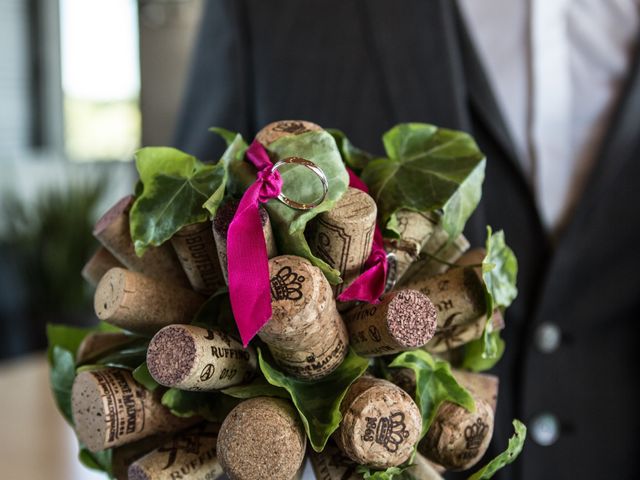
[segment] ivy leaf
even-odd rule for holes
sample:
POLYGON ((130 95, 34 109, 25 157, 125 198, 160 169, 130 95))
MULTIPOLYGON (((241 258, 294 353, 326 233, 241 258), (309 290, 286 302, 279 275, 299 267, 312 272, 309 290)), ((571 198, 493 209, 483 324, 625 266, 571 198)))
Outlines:
POLYGON ((354 146, 349 140, 343 132, 337 129, 326 129, 333 137, 337 145, 345 164, 358 174, 375 158, 375 156, 354 146))
POLYGON ((447 205, 447 229, 452 232, 461 231, 468 216, 475 206, 480 196, 481 185, 484 175, 485 158, 471 136, 462 132, 444 129, 429 124, 413 123, 398 124, 383 135, 383 141, 388 158, 374 159, 363 169, 362 176, 378 206, 382 225, 386 225, 393 214, 401 208, 424 212, 443 208, 447 205))
POLYGON ((60 411, 69 424, 73 425, 71 398, 71 391, 74 379, 76 374, 74 356, 71 352, 57 345, 52 348, 50 360, 50 380, 51 386, 56 403, 60 411))
POLYGON ((433 421, 441 404, 446 401, 455 403, 470 411, 476 410, 474 400, 467 390, 458 384, 452 374, 449 363, 441 360, 435 359, 428 353, 422 350, 414 350, 400 353, 388 367, 400 367, 409 368, 415 372, 416 378, 416 385, 415 400, 421 412, 423 421, 421 437, 425 435, 433 421))
POLYGON ((502 357, 505 349, 505 342, 500 336, 500 331, 493 331, 488 334, 487 338, 483 336, 466 344, 463 346, 464 352, 461 368, 477 372, 481 372, 489 370, 495 366, 502 357), (488 356, 485 352, 495 352, 494 356, 488 356), (491 344, 487 347, 486 345, 487 341, 491 344))
POLYGON ((59 324, 47 324, 46 330, 48 342, 48 356, 50 361, 51 359, 54 345, 70 352, 75 360, 75 356, 80 345, 86 336, 95 332, 115 332, 113 333, 122 332, 122 330, 105 322, 100 322, 96 327, 75 327, 59 324))
POLYGON ((373 470, 368 467, 363 465, 358 465, 356 472, 362 475, 363 480, 413 480, 414 477, 406 472, 409 466, 401 467, 390 467, 385 470, 373 470))
POLYGON ((90 469, 101 471, 107 474, 109 478, 113 478, 112 471, 112 448, 97 452, 92 452, 81 445, 80 448, 78 457, 81 464, 90 469))
POLYGON ((206 221, 209 213, 202 206, 207 201, 220 202, 224 193, 226 170, 223 161, 213 165, 202 163, 194 157, 174 148, 164 147, 147 147, 136 152, 136 165, 143 187, 142 194, 136 198, 130 212, 130 229, 136 252, 141 257, 150 246, 158 246, 168 240, 185 225, 206 221))
POLYGON ((199 392, 185 391, 175 388, 171 388, 162 395, 161 403, 169 409, 173 415, 180 417, 187 417, 200 416, 209 421, 214 422, 222 422, 228 414, 240 401, 236 399, 218 392, 199 392))
POLYGON ((323 450, 330 435, 337 429, 342 418, 340 411, 340 404, 351 384, 364 373, 368 366, 368 360, 357 355, 351 350, 340 366, 327 376, 314 382, 303 381, 286 375, 271 365, 267 360, 261 349, 258 349, 260 369, 268 382, 272 385, 286 389, 300 416, 313 449, 318 452, 323 450))
POLYGON ((132 374, 134 379, 140 384, 150 391, 155 391, 159 386, 155 379, 150 375, 146 361, 145 361, 134 369, 132 374))
POLYGON ((517 296, 517 289, 516 285, 518 265, 515 255, 511 249, 506 245, 503 230, 493 233, 491 227, 487 225, 486 255, 482 263, 482 274, 485 291, 485 298, 487 321, 483 333, 482 340, 484 347, 482 355, 484 359, 495 359, 498 355, 498 343, 495 336, 491 336, 493 331, 491 319, 494 308, 507 308, 517 296))
POLYGON ((259 374, 252 382, 248 384, 229 387, 221 391, 225 394, 238 399, 248 399, 260 396, 264 396, 277 397, 286 399, 290 398, 288 391, 283 388, 268 383, 265 377, 259 374))
POLYGON ((487 480, 493 477, 494 474, 505 466, 513 462, 519 455, 523 449, 527 433, 527 428, 523 423, 514 418, 513 423, 515 433, 509 440, 507 449, 489 462, 488 464, 468 478, 468 480, 487 480))

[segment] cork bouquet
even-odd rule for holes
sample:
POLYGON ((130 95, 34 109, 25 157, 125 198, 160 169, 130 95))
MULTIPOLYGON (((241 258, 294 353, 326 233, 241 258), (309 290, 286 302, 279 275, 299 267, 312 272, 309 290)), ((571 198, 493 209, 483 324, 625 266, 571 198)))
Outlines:
POLYGON ((527 429, 517 419, 506 451, 477 467, 491 440, 498 394, 498 378, 480 372, 490 369, 502 355, 503 310, 515 299, 517 262, 502 233, 488 230, 484 247, 472 249, 461 231, 480 199, 486 159, 468 134, 424 124, 399 124, 382 136, 386 157, 379 158, 353 146, 343 133, 303 121, 281 121, 265 126, 249 145, 239 134, 216 128, 211 130, 225 139, 228 148, 217 163, 204 163, 184 152, 164 147, 142 148, 135 157, 140 179, 133 195, 120 200, 96 223, 94 234, 102 246, 84 268, 82 276, 96 287, 94 307, 100 323, 91 330, 49 325, 51 380, 58 407, 78 435, 81 462, 118 479, 214 479, 224 474, 236 480, 299 479, 308 456, 317 479, 439 479, 449 471, 471 470, 470 479, 485 479, 516 458, 523 447, 527 429))

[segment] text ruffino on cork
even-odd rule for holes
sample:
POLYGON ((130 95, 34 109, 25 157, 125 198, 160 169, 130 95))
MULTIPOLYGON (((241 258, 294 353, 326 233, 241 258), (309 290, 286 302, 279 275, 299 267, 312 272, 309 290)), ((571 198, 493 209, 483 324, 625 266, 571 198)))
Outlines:
POLYGON ((94 452, 136 441, 148 436, 165 432, 173 432, 192 425, 197 420, 192 418, 179 418, 173 415, 161 404, 160 393, 150 392, 136 382, 129 371, 115 368, 107 368, 99 370, 82 372, 77 375, 72 386, 72 411, 76 432, 81 442, 94 452))
MULTIPOLYGON (((239 205, 239 201, 231 200, 221 206, 217 211, 213 223, 213 234, 219 258, 220 265, 225 283, 228 283, 228 274, 227 239, 228 231, 239 205)), ((267 251, 267 257, 271 258, 277 255, 277 249, 269 216, 266 210, 260 206, 259 211, 265 243, 267 251)))
POLYGON ((340 410, 343 417, 339 427, 333 437, 342 452, 357 463, 381 469, 400 465, 409 459, 420 436, 422 424, 422 418, 418 407, 409 395, 399 387, 388 381, 366 376, 358 379, 350 387, 340 406, 340 410))
POLYGON ((220 425, 215 423, 203 423, 174 435, 159 447, 133 462, 128 469, 128 480, 175 480, 179 479, 192 480, 215 480, 224 472, 216 456, 217 439, 220 425))
POLYGON ((186 287, 190 286, 189 282, 181 265, 170 243, 166 243, 157 247, 149 247, 142 257, 137 256, 130 233, 129 216, 129 211, 134 201, 134 196, 127 196, 120 200, 99 219, 94 228, 93 234, 112 255, 129 270, 142 273, 152 278, 186 287))
POLYGON ((333 287, 336 299, 362 273, 365 263, 371 252, 377 212, 375 201, 367 194, 350 186, 331 210, 321 213, 310 222, 307 235, 310 248, 314 255, 328 263, 331 267, 339 271, 343 282, 333 287))
POLYGON ((291 480, 299 469, 304 459, 306 447, 306 436, 297 413, 290 403, 282 399, 267 397, 257 397, 242 402, 231 411, 222 424, 218 437, 217 450, 218 458, 225 472, 231 480, 254 480, 258 479, 291 480))
POLYGON ((142 274, 119 268, 113 268, 106 273, 97 286, 94 298, 94 307, 98 318, 126 330, 138 333, 153 334, 166 325, 177 323, 189 323, 206 299, 189 289, 184 288, 151 278, 142 274))
POLYGON ((373 356, 386 355, 423 346, 432 338, 436 330, 436 309, 428 297, 415 290, 401 290, 387 293, 382 298, 380 304, 376 305, 363 303, 353 308, 343 315, 349 334, 350 345, 359 354, 365 356, 373 356))
POLYGON ((220 389, 247 382, 252 378, 256 370, 257 360, 253 348, 244 349, 241 343, 220 330, 207 329, 191 325, 170 325, 157 332, 150 342, 147 352, 147 363, 150 374, 161 385, 192 391, 207 391, 220 389))
POLYGON ((341 317, 337 310, 330 286, 321 270, 311 264, 308 260, 293 255, 285 255, 269 259, 269 267, 272 307, 272 317, 260 331, 258 335, 268 346, 275 360, 285 372, 302 379, 316 380, 327 375, 337 368, 348 353, 348 335, 341 317))
POLYGON ((180 262, 193 289, 201 294, 210 295, 225 285, 225 283, 218 256, 212 230, 212 222, 206 221, 185 226, 181 229, 171 238, 171 242, 180 262))

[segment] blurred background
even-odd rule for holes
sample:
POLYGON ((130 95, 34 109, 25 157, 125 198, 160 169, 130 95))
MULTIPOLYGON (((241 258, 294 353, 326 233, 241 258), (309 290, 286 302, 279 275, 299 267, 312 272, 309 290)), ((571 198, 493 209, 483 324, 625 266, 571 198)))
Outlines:
POLYGON ((0 451, 3 479, 100 479, 74 461, 77 448, 72 434, 56 411, 49 393, 45 356, 45 326, 48 322, 84 325, 95 323, 90 288, 82 281, 80 270, 97 246, 90 233, 98 216, 119 198, 133 191, 135 176, 133 153, 142 145, 169 145, 201 8, 201 0, 1 0, 0 5, 0 201, 0 393, 2 397, 0 451))

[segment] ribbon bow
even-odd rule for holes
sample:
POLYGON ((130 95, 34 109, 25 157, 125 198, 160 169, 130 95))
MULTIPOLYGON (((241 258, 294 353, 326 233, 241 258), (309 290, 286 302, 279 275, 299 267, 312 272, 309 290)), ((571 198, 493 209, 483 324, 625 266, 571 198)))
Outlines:
MULTIPOLYGON (((384 248, 383 236, 380 227, 376 224, 375 226, 372 250, 370 255, 365 263, 365 271, 347 288, 339 295, 338 300, 344 302, 359 300, 369 303, 376 304, 380 302, 379 298, 384 293, 388 268, 387 254, 384 248)), ((349 185, 368 194, 368 188, 364 182, 357 177, 353 171, 347 168, 349 176, 349 185)))
POLYGON ((246 152, 246 158, 258 169, 256 181, 245 192, 228 230, 227 239, 228 273, 229 291, 232 310, 239 330, 243 345, 247 346, 249 342, 272 316, 269 269, 266 244, 259 209, 259 205, 279 196, 282 186, 282 180, 278 171, 271 172, 273 166, 264 147, 255 139, 246 152))

